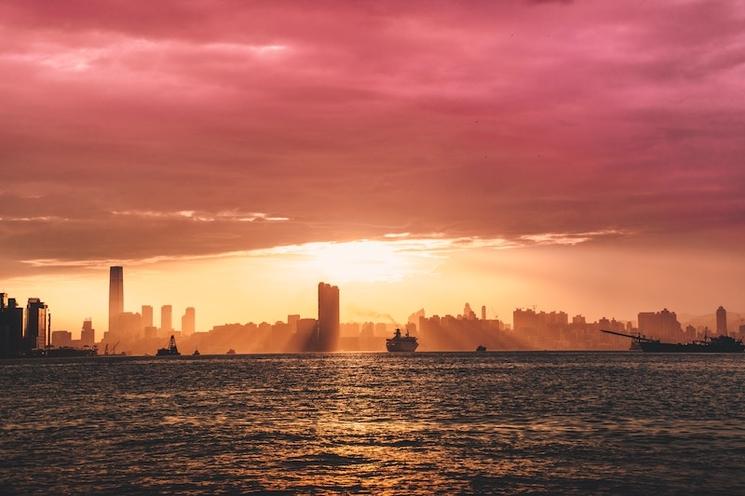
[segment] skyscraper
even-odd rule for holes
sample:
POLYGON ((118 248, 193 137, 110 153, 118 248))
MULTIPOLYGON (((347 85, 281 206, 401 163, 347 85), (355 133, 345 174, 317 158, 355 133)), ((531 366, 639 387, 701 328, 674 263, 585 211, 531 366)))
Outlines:
POLYGON ((727 313, 724 307, 720 306, 716 312, 716 330, 719 335, 728 335, 727 322, 727 313))
POLYGON ((123 267, 119 266, 111 266, 110 271, 109 302, 109 325, 108 329, 110 333, 117 331, 117 318, 123 311, 124 307, 123 278, 123 267))
POLYGON ((340 324, 339 311, 339 287, 321 282, 318 286, 318 322, 317 349, 320 351, 333 351, 336 349, 339 337, 340 324))
POLYGON ((173 331, 172 322, 172 305, 163 305, 161 308, 161 324, 160 329, 163 334, 170 333, 173 331))
POLYGON ((682 338, 682 327, 677 318, 676 314, 665 308, 659 312, 640 312, 638 315, 638 327, 641 332, 649 337, 654 337, 674 342, 682 338))
POLYGON ((153 307, 149 305, 143 305, 141 308, 142 324, 144 328, 153 327, 153 307))
POLYGON ((47 343, 47 335, 46 337, 48 307, 38 298, 29 298, 26 309, 26 315, 25 334, 26 346, 31 349, 40 348, 44 348, 47 343))
POLYGON ((181 322, 181 328, 182 334, 187 335, 193 334, 195 331, 195 311, 194 307, 189 307, 185 309, 185 313, 182 317, 181 322))
POLYGON ((92 326, 92 319, 86 319, 83 323, 81 331, 81 345, 91 347, 95 344, 95 330, 92 326))
POLYGON ((481 318, 482 320, 486 320, 487 318, 486 306, 484 305, 482 305, 481 310, 481 318))
POLYGON ((23 350, 23 308, 18 306, 14 298, 8 298, 7 293, 0 293, 0 356, 18 356, 23 350))

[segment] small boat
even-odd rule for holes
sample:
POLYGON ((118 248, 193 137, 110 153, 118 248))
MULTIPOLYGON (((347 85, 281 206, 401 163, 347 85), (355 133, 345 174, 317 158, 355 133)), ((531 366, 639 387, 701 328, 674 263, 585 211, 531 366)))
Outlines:
POLYGON ((487 349, 484 345, 480 345, 476 348, 476 352, 486 352, 487 350, 487 349))
POLYGON ((195 356, 199 356, 200 354, 199 350, 197 349, 196 348, 192 355, 195 356))
POLYGON ((176 345, 175 337, 172 335, 170 338, 168 348, 161 348, 157 350, 156 356, 179 356, 181 355, 176 345))
POLYGON ((232 348, 228 350, 226 354, 229 355, 235 355, 236 353, 236 351, 232 348))
POLYGON ((393 338, 386 339, 386 347, 389 352, 414 352, 418 346, 417 338, 409 335, 408 330, 405 336, 401 336, 401 329, 396 329, 393 338))

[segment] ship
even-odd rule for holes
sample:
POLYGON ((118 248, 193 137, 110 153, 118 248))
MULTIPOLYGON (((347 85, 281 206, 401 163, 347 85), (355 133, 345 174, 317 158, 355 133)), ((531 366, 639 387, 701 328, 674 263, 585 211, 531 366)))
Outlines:
POLYGON ((475 351, 479 353, 486 352, 487 350, 487 348, 483 345, 479 345, 476 349, 475 351))
POLYGON ((235 355, 236 353, 236 351, 232 348, 228 350, 226 354, 229 355, 235 355))
POLYGON ((61 347, 50 347, 33 349, 24 356, 31 358, 39 358, 43 357, 56 358, 81 357, 93 357, 97 355, 97 347, 93 347, 75 348, 67 346, 61 347))
POLYGON ((181 356, 176 345, 175 337, 172 335, 170 338, 168 348, 161 348, 157 350, 156 356, 181 356))
POLYGON ((659 339, 649 338, 641 334, 634 335, 606 330, 600 330, 605 333, 625 337, 632 339, 632 345, 631 349, 639 349, 644 352, 661 353, 674 353, 678 352, 693 353, 740 353, 745 351, 745 344, 741 341, 729 336, 723 335, 716 337, 706 337, 702 340, 696 340, 686 343, 673 343, 663 342, 659 339))
POLYGON ((386 339, 386 347, 388 352, 414 352, 418 346, 417 338, 409 335, 408 330, 405 336, 401 336, 401 329, 396 329, 393 338, 386 339))

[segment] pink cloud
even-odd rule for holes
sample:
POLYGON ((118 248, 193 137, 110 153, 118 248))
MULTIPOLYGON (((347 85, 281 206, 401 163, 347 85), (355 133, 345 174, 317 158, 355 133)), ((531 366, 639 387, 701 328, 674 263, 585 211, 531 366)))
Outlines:
POLYGON ((32 258, 130 258, 120 246, 139 256, 202 254, 306 242, 372 237, 397 232, 516 238, 555 232, 580 233, 614 230, 694 236, 710 227, 727 231, 743 227, 745 132, 745 18, 738 2, 678 2, 643 4, 634 9, 612 2, 423 2, 359 4, 324 2, 310 6, 289 2, 157 2, 18 2, 0 6, 0 89, 4 96, 0 134, 3 192, 0 196, 0 218, 50 218, 34 228, 0 220, 0 253, 13 260, 32 258), (183 219, 112 216, 111 212, 264 212, 290 221, 237 226, 230 221, 183 224, 183 219))

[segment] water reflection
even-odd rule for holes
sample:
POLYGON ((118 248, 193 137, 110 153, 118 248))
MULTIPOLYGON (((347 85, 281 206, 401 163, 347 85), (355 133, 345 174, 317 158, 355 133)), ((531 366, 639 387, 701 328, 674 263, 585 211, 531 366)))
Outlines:
POLYGON ((745 448, 745 425, 741 406, 745 399, 744 357, 656 356, 636 354, 488 353, 393 356, 383 354, 270 356, 221 358, 67 360, 0 363, 0 454, 0 492, 24 494, 77 493, 122 494, 148 492, 195 494, 255 491, 409 493, 646 493, 671 494, 696 492, 730 494, 741 492, 745 483, 738 461, 745 448))

